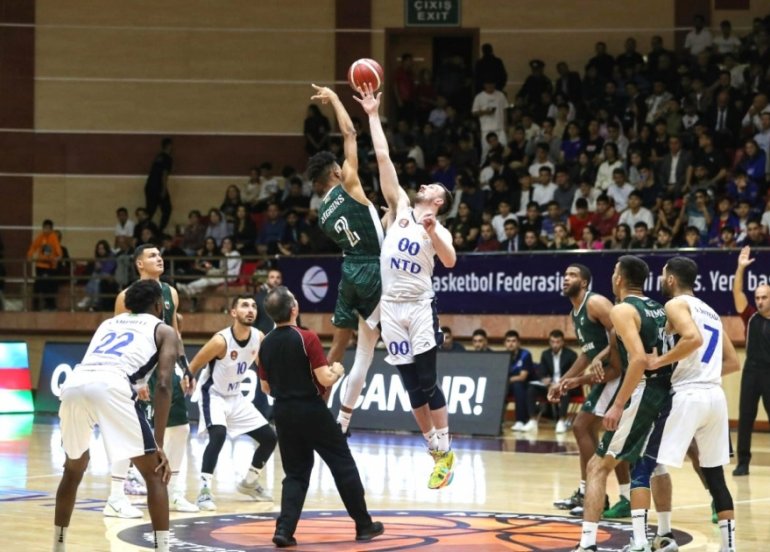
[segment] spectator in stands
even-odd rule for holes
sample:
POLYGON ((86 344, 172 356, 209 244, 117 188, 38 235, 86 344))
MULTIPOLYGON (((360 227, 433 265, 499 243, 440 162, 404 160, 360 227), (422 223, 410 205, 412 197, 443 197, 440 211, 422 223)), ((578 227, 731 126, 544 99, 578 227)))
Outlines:
POLYGON ((499 251, 500 244, 496 237, 494 229, 490 223, 482 223, 480 227, 479 237, 474 250, 476 252, 494 252, 499 251))
POLYGON ((232 238, 227 237, 222 240, 221 253, 224 257, 224 266, 217 267, 211 266, 206 270, 206 276, 192 281, 188 284, 182 283, 177 283, 176 287, 181 294, 189 297, 193 297, 199 294, 207 288, 221 285, 227 283, 235 283, 240 274, 242 261, 239 253, 234 248, 232 238))
POLYGON ((540 175, 540 169, 543 167, 549 167, 552 175, 555 168, 554 164, 550 159, 550 145, 546 142, 537 142, 535 148, 533 161, 529 168, 529 174, 534 178, 538 178, 540 175))
POLYGON ((619 215, 616 210, 610 198, 605 194, 601 194, 596 201, 596 208, 590 223, 596 230, 601 238, 605 239, 611 236, 613 230, 617 224, 619 219, 619 215))
POLYGON ((591 219, 591 214, 588 209, 588 201, 583 197, 578 197, 575 202, 575 213, 570 215, 568 219, 568 226, 573 239, 578 240, 582 238, 582 234, 583 228, 589 224, 591 219))
POLYGON ((208 213, 208 222, 204 236, 207 238, 212 237, 216 242, 220 248, 225 237, 229 236, 231 232, 227 222, 222 215, 221 211, 212 207, 208 213))
POLYGON ((500 250, 510 253, 519 251, 520 247, 520 237, 518 233, 518 222, 514 219, 509 219, 504 224, 504 231, 505 239, 500 244, 500 250))
POLYGON ((660 77, 656 77, 653 82, 653 88, 652 92, 645 101, 645 106, 647 114, 644 122, 656 124, 658 120, 665 116, 665 112, 668 102, 673 99, 673 95, 667 90, 665 81, 660 77))
POLYGON ((616 144, 618 152, 618 158, 622 161, 626 161, 629 144, 629 140, 622 133, 621 128, 619 123, 615 121, 611 121, 607 125, 608 136, 605 144, 612 143, 616 144))
POLYGON ((160 243, 160 235, 154 233, 150 227, 146 227, 141 230, 140 236, 136 243, 137 247, 141 245, 148 244, 152 244, 158 246, 160 243))
POLYGON ((464 346, 455 340, 451 328, 447 326, 441 326, 441 331, 443 335, 443 340, 442 344, 438 348, 438 352, 463 352, 466 350, 464 346))
POLYGON ((612 180, 606 191, 607 196, 612 200, 617 211, 621 212, 625 210, 627 206, 630 194, 635 191, 633 186, 627 181, 625 170, 621 168, 615 168, 612 173, 612 180))
POLYGON ((736 109, 728 91, 724 90, 715 93, 716 101, 708 110, 705 115, 705 121, 709 128, 713 130, 715 142, 717 146, 722 148, 734 146, 740 133, 741 121, 741 116, 736 109))
POLYGON ((708 178, 718 186, 722 186, 728 174, 727 170, 728 164, 727 158, 723 151, 718 150, 714 146, 712 135, 707 131, 703 131, 698 138, 699 145, 693 156, 693 165, 702 165, 707 168, 708 178))
POLYGON ((241 192, 239 187, 235 185, 230 185, 226 190, 225 196, 219 210, 222 215, 229 225, 232 226, 235 221, 237 208, 243 203, 241 199, 241 192))
POLYGON ((617 169, 623 169, 623 164, 618 155, 618 148, 615 143, 609 142, 603 145, 604 160, 599 166, 596 177, 595 186, 599 191, 605 191, 609 188, 613 178, 613 172, 617 169))
POLYGON ((539 205, 537 202, 533 202, 533 177, 525 170, 519 174, 518 181, 518 193, 513 192, 512 197, 512 209, 517 216, 521 219, 526 216, 528 206, 532 203, 538 204, 538 212, 539 210, 539 205))
POLYGON ((477 328, 472 334, 471 342, 472 346, 472 351, 477 352, 491 352, 488 342, 488 336, 486 331, 481 328, 477 328))
POLYGON ((704 244, 703 240, 701 236, 701 231, 697 227, 693 226, 689 226, 685 229, 684 240, 682 247, 685 248, 701 248, 704 244))
POLYGON ((497 204, 497 212, 492 219, 491 224, 495 232, 497 240, 502 243, 506 239, 505 224, 508 220, 513 220, 517 222, 517 217, 511 211, 510 201, 503 199, 497 204))
MULTIPOLYGON (((529 420, 523 427, 523 431, 537 431, 538 417, 538 403, 540 403, 540 413, 548 407, 547 395, 549 386, 558 383, 562 377, 577 359, 577 354, 569 348, 565 347, 563 331, 557 329, 550 332, 549 337, 549 347, 543 351, 539 365, 535 369, 535 377, 530 380, 527 389, 527 404, 529 420)), ((571 398, 580 394, 580 390, 577 388, 563 394, 557 407, 555 407, 556 433, 561 434, 567 431, 566 419, 571 398)))
POLYGON ((164 271, 161 278, 165 281, 172 283, 176 277, 190 274, 194 261, 188 257, 184 250, 180 246, 178 241, 172 236, 168 234, 163 234, 160 238, 159 250, 164 261, 164 271))
POLYGON ((597 229, 593 225, 589 224, 584 227, 582 239, 578 242, 578 246, 580 249, 591 250, 600 250, 604 249, 604 243, 597 229))
POLYGON ((307 109, 306 116, 303 125, 303 132, 305 139, 305 151, 309 157, 317 153, 328 149, 329 137, 331 130, 331 126, 327 117, 323 115, 318 106, 314 104, 310 104, 307 109))
POLYGON ((713 38, 713 43, 716 48, 716 52, 721 55, 729 54, 738 54, 741 47, 741 42, 739 38, 732 34, 732 29, 731 22, 727 20, 723 20, 720 24, 720 34, 713 38))
POLYGON ((650 210, 642 206, 642 193, 637 190, 633 190, 628 197, 628 207, 620 215, 618 222, 628 224, 631 228, 639 221, 645 222, 650 229, 655 226, 653 214, 650 210))
POLYGON ((561 142, 560 153, 560 161, 570 166, 576 165, 580 154, 584 148, 584 142, 580 128, 577 122, 572 121, 567 124, 566 131, 566 135, 561 142))
POLYGON ((140 207, 135 210, 136 222, 134 226, 134 234, 133 234, 135 245, 142 243, 142 233, 145 228, 149 228, 154 239, 155 236, 159 235, 160 231, 158 226, 149 218, 147 209, 140 207))
POLYGON ((395 71, 393 79, 393 88, 399 120, 405 120, 411 124, 414 122, 416 113, 416 90, 415 77, 413 71, 413 57, 411 53, 402 53, 399 64, 395 71))
POLYGON ((562 214, 558 204, 554 200, 547 203, 546 215, 543 219, 541 227, 541 235, 545 243, 549 243, 553 241, 555 228, 557 224, 566 224, 566 217, 562 214))
POLYGON ((494 55, 492 44, 486 43, 482 45, 482 55, 477 61, 474 70, 474 75, 475 91, 478 92, 482 90, 486 82, 492 82, 497 90, 504 92, 508 76, 503 61, 494 55))
POLYGON ((636 151, 632 151, 630 155, 630 164, 628 176, 629 182, 635 190, 641 193, 642 203, 645 207, 655 205, 658 195, 654 172, 652 170, 649 164, 645 163, 640 152, 636 151))
POLYGON ((59 284, 55 279, 59 262, 62 258, 63 254, 58 237, 54 231, 54 224, 52 220, 46 218, 42 224, 42 231, 36 237, 30 245, 27 252, 27 259, 33 262, 35 267, 35 281, 33 286, 35 310, 56 310, 56 299, 55 295, 59 284))
POLYGON ((461 202, 458 207, 458 214, 449 226, 450 232, 454 235, 458 233, 462 235, 463 239, 466 244, 475 244, 478 238, 480 224, 478 219, 475 214, 471 212, 469 205, 465 202, 461 202))
POLYGON ((557 186, 552 180, 553 171, 551 166, 546 165, 540 166, 538 178, 533 182, 532 201, 538 203, 541 210, 545 210, 547 206, 553 199, 557 186))
POLYGON ((233 232, 233 240, 235 249, 242 255, 254 255, 256 252, 256 243, 257 233, 256 226, 248 210, 246 205, 240 205, 236 211, 233 232))
POLYGON ((452 162, 451 155, 445 151, 438 154, 437 161, 437 166, 431 175, 432 180, 445 186, 448 190, 453 191, 455 184, 455 180, 458 173, 452 162))
POLYGON ((309 210, 310 198, 303 194, 303 184, 302 179, 298 176, 294 176, 289 179, 287 196, 283 200, 279 206, 284 217, 291 211, 297 213, 300 217, 304 218, 309 210))
POLYGON ((508 103, 507 97, 499 90, 495 88, 495 83, 488 78, 483 85, 483 89, 475 96, 471 109, 472 115, 478 119, 479 126, 481 133, 482 148, 481 149, 481 159, 485 159, 489 150, 489 145, 486 138, 489 133, 496 134, 500 143, 507 143, 505 126, 506 122, 506 110, 508 103))
POLYGON ((571 71, 566 62, 562 61, 557 63, 556 68, 559 75, 555 87, 555 92, 563 94, 568 100, 574 104, 579 103, 582 99, 582 84, 580 76, 576 71, 571 71))
POLYGON ((764 93, 757 93, 754 97, 745 115, 742 120, 742 127, 750 134, 752 134, 762 130, 762 124, 761 120, 762 114, 770 112, 770 103, 768 100, 768 95, 764 93))
POLYGON ((739 227, 739 223, 738 219, 732 210, 733 204, 731 199, 727 196, 722 196, 717 201, 716 212, 709 229, 708 238, 710 244, 716 245, 720 239, 722 229, 727 226, 733 229, 736 234, 739 227))
POLYGON ((766 159, 768 160, 768 164, 766 167, 766 180, 770 175, 770 111, 766 111, 760 115, 760 129, 754 136, 755 141, 759 147, 765 154, 766 159))
POLYGON ((577 203, 580 199, 584 199, 586 202, 586 208, 589 214, 593 214, 596 210, 596 204, 598 197, 603 194, 601 191, 596 189, 589 180, 579 180, 578 188, 573 198, 573 202, 570 212, 573 214, 577 214, 578 210, 577 203))
POLYGON ((512 427, 512 431, 524 431, 525 426, 529 420, 529 413, 527 407, 527 388, 530 377, 534 376, 534 367, 531 353, 527 350, 520 347, 520 340, 519 333, 515 330, 508 330, 505 335, 504 342, 505 348, 509 354, 508 373, 509 391, 508 395, 515 401, 516 421, 512 427))
MULTIPOLYGON (((429 115, 438 102, 439 98, 433 83, 433 75, 430 69, 424 68, 418 72, 418 79, 415 90, 417 117, 417 123, 418 127, 423 125, 428 119, 429 115)), ((444 104, 446 104, 446 99, 442 97, 444 104)))
POLYGON ((682 149, 681 140, 675 136, 671 136, 668 140, 669 151, 663 158, 660 164, 659 175, 659 180, 664 193, 671 194, 675 196, 679 196, 684 192, 688 191, 688 186, 692 163, 692 155, 688 152, 682 149))
POLYGON ((760 222, 762 226, 764 235, 770 237, 770 197, 769 197, 765 206, 765 210, 761 216, 760 222))
POLYGON ((673 59, 674 53, 669 50, 665 49, 662 37, 658 35, 651 37, 651 49, 647 56, 647 68, 649 73, 655 75, 659 69, 659 60, 663 55, 670 59, 673 59))
MULTIPOLYGON (((267 161, 260 164, 260 182, 261 180, 260 194, 258 200, 257 209, 260 213, 269 203, 278 201, 281 190, 281 180, 278 176, 273 174, 273 164, 267 161)), ((329 143, 331 148, 332 142, 329 143)), ((341 144, 338 146, 341 148, 341 144)))
POLYGON ((114 246, 117 247, 118 237, 121 236, 130 236, 133 240, 135 223, 129 218, 127 209, 124 207, 119 207, 116 211, 117 222, 115 227, 114 236, 114 246))
POLYGON ((766 235, 763 232, 762 226, 758 220, 752 219, 746 224, 746 232, 743 240, 739 242, 739 246, 749 246, 753 248, 758 247, 767 247, 770 245, 770 241, 766 235))
POLYGON ((522 103, 527 106, 533 106, 539 102, 543 92, 553 93, 553 85, 549 78, 544 73, 545 64, 542 60, 534 59, 529 62, 531 74, 527 77, 516 98, 517 103, 522 103))
POLYGON ((161 142, 161 151, 153 160, 144 188, 147 217, 151 220, 159 207, 161 212, 161 218, 158 227, 159 231, 164 230, 170 219, 172 208, 168 186, 168 181, 173 165, 173 142, 171 138, 163 138, 161 142))
POLYGON ((304 223, 297 212, 289 211, 286 216, 284 231, 278 245, 279 251, 284 254, 299 254, 301 243, 301 236, 305 229, 304 223))
POLYGON ((736 241, 741 242, 745 237, 747 230, 748 221, 751 219, 752 215, 751 205, 748 200, 743 199, 738 201, 734 211, 734 213, 738 222, 738 226, 735 228, 736 234, 736 241))
POLYGON ((546 245, 543 242, 540 238, 538 233, 532 229, 526 229, 523 234, 523 239, 520 248, 521 251, 539 251, 547 249, 546 245))
POLYGON ((740 161, 737 168, 745 173, 749 181, 757 186, 765 187, 767 167, 767 155, 759 146, 754 138, 745 141, 744 145, 743 156, 740 161))
POLYGON ((566 224, 562 223, 559 223, 554 226, 553 238, 548 242, 548 249, 553 250, 570 250, 577 249, 577 245, 576 240, 573 239, 569 232, 566 224))
POLYGON ((206 226, 202 224, 200 211, 196 210, 191 210, 188 215, 188 223, 184 229, 182 243, 182 248, 187 255, 193 255, 203 246, 206 230, 206 226))
POLYGON ((133 258, 134 247, 133 246, 133 238, 128 236, 119 236, 117 239, 117 246, 112 252, 116 262, 116 268, 114 276, 118 289, 122 289, 138 277, 133 258))
POLYGON ((724 226, 720 232, 718 240, 715 245, 722 249, 734 249, 738 247, 738 244, 736 238, 736 230, 732 227, 728 226, 724 226))
POLYGON ((633 227, 633 237, 629 245, 629 249, 651 249, 654 242, 651 235, 649 226, 644 221, 638 221, 633 227))
POLYGON ((673 197, 669 196, 664 196, 661 201, 657 214, 657 219, 652 232, 657 235, 658 230, 663 227, 667 227, 671 230, 673 243, 677 244, 681 242, 683 238, 683 229, 684 223, 682 210, 676 209, 673 197))
POLYGON ((270 203, 267 208, 265 220, 262 225, 258 230, 257 249, 260 255, 268 254, 272 255, 278 253, 277 245, 283 237, 286 225, 285 220, 281 218, 279 208, 276 203, 270 203))
POLYGON ((701 241, 707 241, 710 228, 713 220, 714 214, 710 204, 709 194, 703 190, 696 190, 683 205, 684 216, 686 217, 686 225, 689 227, 694 227, 698 229, 701 241))
POLYGON ((671 249, 675 247, 673 240, 672 230, 664 225, 657 230, 656 236, 656 240, 652 247, 655 249, 671 249))
POLYGON ((595 55, 588 60, 588 65, 596 68, 598 75, 604 79, 608 79, 612 78, 615 64, 615 59, 611 55, 607 53, 607 48, 606 43, 600 41, 595 44, 595 55))
POLYGON ((260 167, 255 166, 250 169, 249 178, 245 185, 241 195, 242 200, 251 212, 256 212, 259 198, 261 192, 260 167))
POLYGON ((728 184, 726 194, 733 202, 738 202, 744 200, 748 202, 749 206, 753 209, 758 209, 761 205, 761 199, 759 195, 759 187, 757 183, 751 179, 742 168, 737 168, 733 174, 733 178, 728 184))
POLYGON ((604 249, 615 250, 625 250, 629 249, 631 238, 631 228, 626 224, 618 224, 614 230, 612 236, 605 241, 604 249))
POLYGON ((693 18, 693 24, 694 28, 686 35, 684 47, 689 52, 691 56, 696 56, 711 47, 713 43, 713 37, 710 31, 704 27, 705 23, 704 17, 697 13, 693 18))
POLYGON ((282 285, 282 272, 276 268, 269 268, 264 282, 259 285, 256 291, 255 300, 257 307, 257 315, 253 325, 256 328, 266 334, 272 330, 275 326, 274 322, 267 313, 264 307, 264 302, 267 295, 271 290, 282 285))
POLYGON ((536 236, 540 236, 542 229, 542 218, 539 204, 534 201, 530 201, 526 206, 525 216, 519 220, 520 233, 525 233, 526 231, 531 230, 535 232, 536 236))
POLYGON ((555 181, 556 187, 553 194, 553 199, 559 206, 560 211, 563 215, 568 216, 570 212, 576 193, 576 188, 570 179, 569 172, 565 166, 560 166, 556 168, 555 181))
POLYGON ((94 255, 94 260, 87 264, 86 273, 90 276, 85 286, 85 296, 77 304, 78 309, 105 310, 111 310, 118 292, 114 283, 114 275, 116 268, 116 261, 106 240, 100 240, 95 244, 94 255), (108 291, 114 292, 111 303, 107 305, 108 301, 103 301, 101 294, 108 291), (108 281, 112 281, 113 285, 109 286, 108 281))

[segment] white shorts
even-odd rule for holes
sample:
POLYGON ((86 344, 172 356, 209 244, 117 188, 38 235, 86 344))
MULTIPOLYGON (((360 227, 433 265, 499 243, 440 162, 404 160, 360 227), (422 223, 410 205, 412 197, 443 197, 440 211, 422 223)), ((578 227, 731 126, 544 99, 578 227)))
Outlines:
POLYGON ((388 301, 384 299, 380 302, 382 337, 388 352, 385 361, 392 365, 399 365, 410 364, 414 362, 414 356, 428 351, 437 345, 436 336, 440 331, 433 299, 428 299, 406 302, 388 301))
POLYGON ((592 405, 592 413, 598 417, 604 417, 606 412, 612 404, 613 401, 621 382, 622 378, 619 377, 605 384, 594 405, 592 405))
POLYGON ((223 396, 211 391, 203 391, 199 402, 200 420, 198 431, 198 436, 206 433, 208 427, 212 425, 220 425, 225 427, 229 436, 234 437, 244 434, 267 424, 268 422, 255 406, 243 395, 223 396))
POLYGON ((729 441, 728 410, 725 395, 721 386, 707 387, 694 387, 675 391, 672 401, 671 411, 664 427, 657 456, 658 463, 674 467, 682 467, 689 446, 694 437, 698 448, 700 466, 708 468, 729 464, 729 441))
POLYGON ((62 444, 65 452, 70 459, 79 459, 89 448, 93 427, 98 424, 110 464, 116 461, 139 457, 157 450, 153 431, 142 409, 133 398, 134 394, 130 384, 122 373, 105 369, 95 370, 87 370, 79 367, 69 377, 63 387, 59 412, 62 444))

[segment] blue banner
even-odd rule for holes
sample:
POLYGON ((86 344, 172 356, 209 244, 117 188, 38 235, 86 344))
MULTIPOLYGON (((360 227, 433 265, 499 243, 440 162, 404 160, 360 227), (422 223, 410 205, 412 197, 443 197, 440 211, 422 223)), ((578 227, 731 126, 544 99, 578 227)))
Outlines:
MULTIPOLYGON (((437 263, 432 283, 437 296, 439 312, 455 314, 565 314, 570 307, 561 294, 564 269, 571 263, 576 262, 589 266, 593 274, 593 290, 612 299, 611 278, 617 258, 630 252, 613 251, 609 252, 489 254, 468 254, 459 256, 455 267, 449 270, 437 263)), ((636 255, 648 263, 652 272, 645 285, 645 293, 661 301, 659 278, 666 260, 675 255, 683 255, 693 258, 700 266, 695 292, 721 315, 736 315, 732 298, 733 278, 737 262, 738 251, 701 250, 693 251, 640 252, 636 255)), ((333 313, 341 271, 341 257, 282 257, 278 262, 285 284, 297 295, 302 311, 333 313)), ((770 264, 760 258, 766 253, 758 252, 760 259, 746 270, 744 290, 750 298, 758 285, 770 283, 770 264)))

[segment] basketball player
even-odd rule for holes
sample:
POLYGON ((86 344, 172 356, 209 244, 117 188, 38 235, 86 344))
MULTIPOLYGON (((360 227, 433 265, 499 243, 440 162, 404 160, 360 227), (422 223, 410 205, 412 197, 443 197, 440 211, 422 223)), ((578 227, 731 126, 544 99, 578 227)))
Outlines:
MULTIPOLYGON (((179 471, 186 455, 189 432, 189 424, 184 394, 190 378, 184 374, 188 364, 180 338, 177 364, 172 375, 173 382, 171 407, 165 436, 164 449, 167 453, 171 470, 170 490, 171 510, 182 512, 197 512, 199 508, 184 498, 185 486, 183 478, 179 478, 179 471)), ((176 314, 178 306, 178 295, 173 287, 160 281, 164 268, 164 262, 158 248, 150 243, 138 246, 134 253, 134 260, 140 281, 147 280, 155 282, 161 290, 163 298, 162 319, 179 334, 178 321, 176 314)), ((142 517, 141 511, 132 506, 123 493, 123 482, 128 472, 128 461, 122 461, 112 465, 112 478, 111 493, 104 510, 104 516, 121 517, 142 517)), ((139 396, 145 400, 149 397, 154 387, 155 379, 150 377, 149 382, 141 381, 137 382, 139 396)), ((126 312, 125 298, 126 289, 117 296, 115 307, 115 315, 126 312)))
POLYGON ((159 319, 162 308, 161 289, 152 281, 140 281, 130 287, 124 297, 125 308, 131 312, 118 315, 103 322, 96 331, 84 357, 62 387, 60 412, 62 444, 66 454, 63 476, 56 495, 54 552, 65 552, 67 532, 76 500, 77 490, 89 461, 89 445, 93 427, 98 424, 109 461, 114 463, 123 459, 131 459, 146 481, 148 489, 147 502, 154 532, 155 550, 169 551, 169 501, 166 487, 170 474, 168 462, 158 443, 164 442, 172 391, 171 375, 178 352, 178 337, 174 330, 159 319), (143 411, 135 401, 136 394, 131 387, 156 367, 156 386, 153 398, 154 418, 154 433, 143 411))
POLYGON ((307 176, 313 182, 322 186, 324 193, 319 212, 319 225, 323 231, 343 252, 342 276, 338 288, 338 296, 332 320, 335 330, 328 358, 330 365, 342 360, 353 331, 358 329, 355 359, 347 379, 347 386, 342 394, 338 422, 343 433, 347 434, 352 412, 361 393, 379 335, 365 320, 373 316, 372 324, 376 326, 381 289, 379 258, 383 235, 382 225, 375 206, 368 200, 359 179, 356 134, 352 121, 335 92, 328 88, 312 85, 317 92, 311 99, 332 104, 343 139, 345 159, 341 168, 332 153, 324 151, 312 156, 308 163, 307 176))
POLYGON ((415 203, 412 207, 406 192, 400 187, 394 165, 390 160, 388 146, 378 113, 381 92, 375 97, 367 84, 360 92, 363 98, 355 97, 369 117, 370 130, 379 168, 381 188, 389 209, 386 234, 383 242, 380 266, 382 279, 381 322, 383 339, 388 351, 386 361, 398 368, 417 423, 427 442, 435 463, 428 485, 432 490, 451 484, 455 457, 450 447, 447 406, 443 392, 437 384, 437 350, 441 340, 432 281, 435 255, 449 269, 457 262, 451 234, 436 218, 447 212, 452 204, 451 193, 441 184, 421 185, 415 197, 415 203))
MULTIPOLYGON (((588 463, 582 535, 576 551, 596 551, 596 535, 605 497, 607 476, 620 461, 627 461, 632 467, 631 513, 634 537, 628 551, 650 551, 646 533, 646 512, 650 504, 649 479, 665 471, 656 467, 654 462, 637 462, 643 455, 651 430, 661 411, 669 405, 671 365, 655 371, 649 371, 648 353, 666 353, 670 340, 665 332, 666 318, 663 306, 643 295, 643 285, 649 274, 649 268, 643 260, 630 254, 619 257, 612 276, 612 288, 618 302, 610 311, 610 318, 617 335, 616 343, 621 365, 625 372, 623 380, 612 403, 605 413, 603 424, 606 431, 594 456, 588 463)), ((659 512, 667 512, 670 524, 670 487, 661 485, 656 501, 659 512)), ((666 474, 666 483, 671 481, 666 474)))
MULTIPOLYGON (((681 468, 690 442, 695 438, 701 469, 714 502, 721 534, 722 552, 733 552, 735 548, 735 523, 732 497, 724 479, 723 466, 729 463, 729 436, 727 403, 721 384, 721 376, 740 370, 738 358, 730 339, 725 333, 721 319, 710 306, 694 296, 693 288, 698 274, 697 264, 687 257, 673 257, 665 264, 661 277, 661 288, 664 295, 671 298, 665 305, 669 331, 679 337, 676 346, 650 363, 651 370, 677 363, 671 379, 673 395, 670 413, 663 424, 659 442, 652 440, 645 454, 656 458, 658 463, 681 468)), ((666 535, 660 527, 657 535, 666 535)))
POLYGON ((230 314, 233 319, 233 325, 218 332, 203 346, 190 363, 190 370, 194 377, 205 366, 193 400, 199 403, 200 412, 199 435, 209 432, 209 441, 203 455, 201 474, 201 487, 196 504, 201 510, 210 511, 216 510, 211 489, 213 473, 227 434, 233 438, 246 433, 258 443, 249 469, 244 479, 237 486, 238 491, 258 501, 273 501, 258 482, 260 472, 274 450, 277 439, 274 431, 256 407, 242 394, 240 386, 247 375, 247 370, 255 363, 260 344, 264 336, 261 331, 251 327, 256 317, 256 302, 251 295, 238 295, 232 302, 230 314))
MULTIPOLYGON (((620 372, 613 373, 609 365, 609 335, 612 330, 610 315, 612 303, 602 295, 589 291, 592 275, 589 268, 581 264, 571 264, 564 272, 563 294, 572 304, 571 316, 582 353, 558 383, 549 388, 549 400, 556 403, 567 390, 584 385, 592 385, 591 390, 573 424, 573 430, 579 449, 581 478, 579 487, 570 498, 553 503, 558 509, 569 509, 572 515, 582 516, 585 491, 586 467, 598 444, 602 418, 620 384, 620 372), (595 384, 591 370, 584 375, 587 368, 595 363, 604 369, 604 381, 595 384)), ((604 511, 602 517, 610 519, 630 517, 630 477, 628 464, 622 461, 615 468, 620 490, 620 500, 610 508, 604 511)))

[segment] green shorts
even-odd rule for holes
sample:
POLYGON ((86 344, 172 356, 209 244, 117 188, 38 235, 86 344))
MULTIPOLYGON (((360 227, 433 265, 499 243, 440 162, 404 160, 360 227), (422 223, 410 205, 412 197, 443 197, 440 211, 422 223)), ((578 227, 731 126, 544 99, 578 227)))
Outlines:
MULTIPOLYGON (((174 427, 189 424, 188 414, 186 400, 181 385, 181 379, 174 369, 172 373, 172 395, 167 427, 174 427)), ((148 383, 152 397, 154 391, 156 376, 154 371, 148 383)), ((146 403, 146 411, 148 419, 153 422, 152 403, 146 403)))
POLYGON ((379 303, 381 295, 381 285, 380 262, 379 257, 347 257, 343 260, 342 269, 342 276, 338 288, 338 296, 332 320, 333 325, 340 328, 357 329, 359 316, 366 319, 373 313, 379 303))
POLYGON ((597 456, 611 455, 617 459, 633 463, 642 456, 655 423, 660 413, 671 399, 671 387, 670 376, 650 378, 643 381, 634 391, 622 414, 617 430, 610 432, 605 432, 596 451, 597 456))

